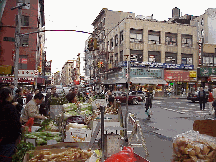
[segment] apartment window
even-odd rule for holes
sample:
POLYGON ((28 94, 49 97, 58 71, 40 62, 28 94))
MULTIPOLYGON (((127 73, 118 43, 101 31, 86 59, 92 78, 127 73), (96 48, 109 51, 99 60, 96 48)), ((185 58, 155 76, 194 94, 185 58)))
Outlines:
POLYGON ((177 64, 177 54, 175 53, 166 52, 165 55, 165 63, 170 64, 177 64))
POLYGON ((120 51, 120 62, 124 61, 123 60, 123 51, 120 51))
POLYGON ((142 42, 143 40, 143 30, 141 29, 135 29, 131 28, 130 31, 130 42, 142 42))
POLYGON ((148 43, 151 44, 160 44, 160 31, 156 31, 150 30, 148 32, 148 43))
POLYGON ((182 54, 182 62, 180 63, 187 65, 193 65, 193 55, 191 54, 182 54))
POLYGON ((15 42, 15 38, 11 37, 5 37, 4 36, 3 41, 15 42))
POLYGON ((110 39, 110 49, 112 49, 114 45, 113 43, 113 39, 114 38, 110 39))
POLYGON ((201 22, 202 27, 204 24, 204 19, 202 18, 200 24, 201 22))
POLYGON ((114 55, 110 56, 110 64, 114 63, 113 62, 113 56, 114 55))
POLYGON ((182 47, 192 47, 193 46, 192 43, 193 42, 192 39, 192 35, 190 35, 182 34, 182 47))
POLYGON ((107 49, 109 49, 110 45, 108 40, 107 43, 107 49))
POLYGON ((120 45, 122 43, 124 39, 123 35, 123 31, 121 31, 120 34, 120 45))
POLYGON ((118 35, 115 35, 115 46, 118 46, 118 35))
POLYGON ((161 63, 161 56, 160 51, 149 51, 148 54, 148 61, 154 63, 154 62, 159 63, 161 63))
POLYGON ((28 60, 26 55, 21 55, 19 56, 18 69, 21 70, 26 70, 27 68, 27 60, 28 60))
POLYGON ((115 66, 118 66, 118 53, 116 53, 115 56, 115 66))
POLYGON ((143 51, 141 50, 130 50, 130 60, 132 61, 136 61, 143 62, 143 51))
POLYGON ((165 44, 168 45, 175 45, 176 47, 177 43, 177 33, 172 33, 168 32, 166 33, 165 34, 165 44))
POLYGON ((29 35, 24 35, 22 39, 22 44, 20 44, 24 47, 27 47, 29 44, 29 35))
MULTIPOLYGON (((21 15, 21 26, 29 26, 29 16, 21 15)), ((18 15, 16 15, 16 26, 18 23, 18 15)))
POLYGON ((201 36, 204 37, 204 30, 202 28, 201 32, 201 36))
POLYGON ((202 57, 203 62, 202 60, 202 62, 203 64, 201 65, 206 66, 216 66, 216 54, 204 53, 202 57))

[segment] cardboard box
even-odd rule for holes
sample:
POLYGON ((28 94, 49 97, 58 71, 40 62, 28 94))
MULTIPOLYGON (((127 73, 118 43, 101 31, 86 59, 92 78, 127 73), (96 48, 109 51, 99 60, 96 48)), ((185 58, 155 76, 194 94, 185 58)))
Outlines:
POLYGON ((195 131, 199 131, 200 134, 204 134, 209 135, 215 137, 216 137, 216 120, 195 120, 193 126, 193 130, 195 131))

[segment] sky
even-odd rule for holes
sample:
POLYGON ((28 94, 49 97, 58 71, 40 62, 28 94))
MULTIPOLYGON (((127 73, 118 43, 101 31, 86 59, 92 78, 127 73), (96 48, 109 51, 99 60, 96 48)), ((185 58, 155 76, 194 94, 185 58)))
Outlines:
MULTIPOLYGON (((45 0, 45 26, 46 30, 74 30, 83 31, 91 33, 93 29, 92 23, 98 15, 102 8, 107 8, 114 11, 132 12, 138 15, 149 16, 153 14, 153 18, 159 21, 167 20, 172 17, 172 10, 174 7, 178 7, 182 13, 182 15, 188 14, 190 15, 199 16, 205 13, 208 8, 216 8, 216 1, 214 0, 196 1, 198 0, 180 0, 176 1, 172 0, 151 0, 153 1, 137 0, 130 1, 126 0, 110 0, 106 1, 100 0, 45 0)), ((67 32, 66 31, 56 32, 51 32, 45 32, 46 41, 45 44, 45 50, 47 54, 47 60, 52 60, 52 72, 60 71, 67 60, 77 59, 77 53, 81 53, 81 68, 85 65, 83 60, 84 54, 85 42, 90 35, 85 33, 75 32, 71 31, 67 32)), ((84 75, 82 68, 81 70, 82 75, 84 75)))

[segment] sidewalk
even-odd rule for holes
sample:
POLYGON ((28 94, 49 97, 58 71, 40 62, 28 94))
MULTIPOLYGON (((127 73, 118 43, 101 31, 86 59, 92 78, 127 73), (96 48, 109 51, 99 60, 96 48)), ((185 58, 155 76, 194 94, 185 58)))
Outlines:
POLYGON ((175 95, 177 96, 163 97, 154 97, 153 100, 162 100, 170 98, 171 99, 187 99, 187 96, 183 95, 185 96, 179 95, 175 95))

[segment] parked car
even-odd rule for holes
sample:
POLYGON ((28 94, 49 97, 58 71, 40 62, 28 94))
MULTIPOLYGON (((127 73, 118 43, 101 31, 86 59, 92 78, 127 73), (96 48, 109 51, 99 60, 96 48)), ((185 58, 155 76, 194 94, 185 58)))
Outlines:
MULTIPOLYGON (((143 102, 143 98, 142 97, 137 95, 138 94, 130 93, 129 92, 128 99, 128 103, 131 104, 136 104, 136 105, 140 103, 138 102, 143 102)), ((127 99, 126 93, 124 92, 118 91, 114 91, 113 94, 116 100, 120 101, 122 103, 126 103, 127 99)))
MULTIPOLYGON (((199 91, 198 90, 192 93, 188 93, 187 100, 191 100, 192 102, 199 101, 198 94, 199 91)), ((204 91, 206 92, 206 97, 208 100, 209 92, 208 91, 204 91)))
POLYGON ((144 102, 145 102, 146 94, 146 92, 140 91, 131 91, 131 94, 134 95, 141 96, 144 102))

